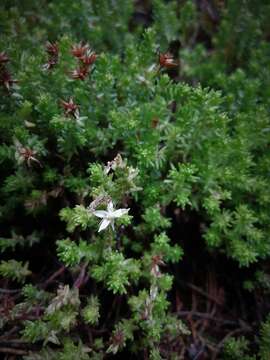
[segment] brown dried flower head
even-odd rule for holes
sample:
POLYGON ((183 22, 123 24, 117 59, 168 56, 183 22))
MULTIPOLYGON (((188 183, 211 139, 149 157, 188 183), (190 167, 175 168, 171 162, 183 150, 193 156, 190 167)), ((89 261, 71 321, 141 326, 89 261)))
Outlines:
POLYGON ((95 62, 97 58, 97 54, 93 51, 90 49, 88 49, 85 54, 81 57, 80 58, 80 59, 84 65, 90 66, 95 62))
POLYGON ((80 67, 76 69, 71 72, 71 77, 74 79, 85 80, 85 79, 89 73, 89 67, 83 66, 80 67))
POLYGON ((21 157, 21 161, 26 161, 28 166, 30 167, 31 165, 31 161, 33 161, 37 163, 41 166, 41 164, 39 160, 34 156, 36 153, 37 152, 31 149, 26 147, 22 147, 19 151, 20 157, 21 157))
POLYGON ((12 79, 12 77, 9 71, 5 68, 0 71, 0 84, 5 88, 8 90, 10 90, 10 89, 13 85, 19 81, 12 79))
POLYGON ((168 52, 166 53, 160 53, 159 56, 159 64, 160 68, 173 68, 178 66, 178 63, 174 60, 173 55, 168 52))
POLYGON ((68 101, 61 100, 61 105, 64 109, 65 116, 72 116, 76 118, 80 117, 79 116, 79 107, 78 105, 74 103, 72 96, 68 101))
POLYGON ((58 59, 49 59, 47 63, 43 65, 43 69, 46 70, 50 70, 58 63, 58 59))
POLYGON ((49 55, 58 56, 59 52, 58 44, 57 43, 47 42, 46 45, 46 51, 49 55))
POLYGON ((151 266, 151 274, 155 277, 160 277, 161 275, 161 273, 159 267, 161 265, 165 265, 162 255, 153 255, 151 261, 152 259, 151 266))
POLYGON ((1 52, 0 55, 0 65, 4 64, 5 63, 9 62, 9 58, 5 52, 1 52))
POLYGON ((46 46, 46 51, 48 55, 48 59, 47 63, 44 64, 42 68, 44 69, 42 70, 50 70, 58 63, 59 57, 59 48, 57 43, 55 43, 47 42, 45 48, 46 46))
POLYGON ((122 330, 119 329, 115 331, 115 332, 111 337, 110 342, 111 344, 107 350, 107 354, 108 353, 112 352, 110 353, 116 354, 120 348, 124 345, 125 339, 124 334, 122 330))
POLYGON ((81 41, 79 44, 73 45, 71 52, 74 57, 81 58, 86 52, 89 48, 89 45, 87 44, 83 45, 83 44, 81 41))

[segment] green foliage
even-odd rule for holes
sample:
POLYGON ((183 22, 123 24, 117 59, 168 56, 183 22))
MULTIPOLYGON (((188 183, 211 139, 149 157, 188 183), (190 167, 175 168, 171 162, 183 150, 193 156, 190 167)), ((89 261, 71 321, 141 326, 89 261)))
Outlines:
POLYGON ((257 270, 254 275, 254 278, 252 279, 246 280, 243 285, 246 290, 251 291, 255 290, 257 288, 262 290, 267 294, 269 293, 270 289, 270 278, 269 274, 262 270, 257 270))
POLYGON ((18 235, 14 232, 10 232, 12 233, 12 237, 10 238, 0 238, 0 251, 3 252, 6 250, 11 248, 13 250, 18 246, 24 247, 27 246, 31 247, 34 244, 39 242, 40 240, 39 233, 35 232, 25 237, 21 236, 23 235, 18 235))
POLYGON ((196 182, 199 178, 194 175, 196 173, 196 169, 193 165, 183 164, 179 164, 177 169, 173 166, 169 173, 167 182, 171 188, 171 192, 176 196, 175 199, 177 205, 183 208, 187 205, 192 205, 189 199, 191 197, 192 189, 193 188, 192 184, 196 182))
POLYGON ((183 251, 180 246, 176 245, 172 246, 169 244, 170 240, 168 236, 164 233, 162 233, 159 235, 154 237, 154 241, 151 245, 152 254, 161 254, 166 262, 170 262, 174 263, 178 262, 181 258, 183 254, 183 251))
POLYGON ((179 22, 177 16, 177 1, 172 1, 167 4, 160 0, 153 0, 153 14, 155 23, 154 28, 158 35, 158 41, 161 46, 163 51, 168 47, 169 43, 177 39, 177 33, 179 29, 179 22))
POLYGON ((35 321, 30 321, 28 319, 25 323, 25 327, 22 332, 23 339, 33 343, 43 340, 44 344, 51 343, 56 344, 60 344, 59 336, 64 332, 68 332, 71 328, 75 326, 78 313, 78 309, 80 302, 77 288, 71 289, 67 286, 60 286, 57 291, 57 295, 51 300, 47 307, 42 319, 39 319, 35 321))
POLYGON ((99 309, 100 305, 97 297, 93 296, 91 296, 88 300, 87 305, 83 308, 82 313, 84 320, 87 323, 93 325, 97 324, 100 316, 99 311, 99 309))
POLYGON ((24 283, 26 279, 25 278, 31 274, 31 272, 28 268, 28 261, 24 264, 21 262, 11 259, 12 260, 5 261, 1 261, 0 266, 0 275, 4 277, 12 279, 22 283, 24 283))
POLYGON ((156 231, 160 229, 165 229, 170 227, 171 226, 171 222, 169 218, 165 218, 161 213, 160 205, 156 204, 158 205, 152 207, 146 208, 145 214, 142 216, 145 223, 143 229, 140 230, 143 231, 147 231, 152 232, 156 231))
POLYGON ((74 242, 69 239, 64 239, 66 240, 61 240, 57 241, 57 250, 59 258, 68 266, 73 266, 78 265, 83 258, 87 261, 92 261, 98 258, 99 254, 100 248, 99 244, 90 244, 85 241, 80 240, 78 245, 74 242))
POLYGON ((243 337, 238 338, 240 339, 230 338, 225 342, 224 347, 224 357, 222 358, 229 360, 237 359, 250 360, 255 360, 256 358, 252 356, 247 355, 247 353, 245 353, 249 350, 248 341, 243 337))
POLYGON ((30 342, 35 342, 41 340, 46 339, 47 343, 49 341, 54 343, 58 343, 58 341, 54 333, 49 331, 50 330, 45 322, 41 320, 36 320, 38 321, 26 321, 25 326, 25 327, 22 334, 24 339, 30 342))
POLYGON ((25 303, 29 308, 29 305, 34 306, 36 305, 47 304, 50 299, 52 295, 49 293, 43 290, 41 290, 35 287, 31 284, 26 284, 22 289, 22 295, 23 295, 25 299, 25 303))
POLYGON ((92 277, 98 281, 105 281, 106 287, 114 293, 118 293, 122 294, 127 293, 126 287, 130 285, 130 277, 136 283, 140 274, 139 264, 137 260, 131 259, 125 259, 122 253, 117 252, 113 252, 109 250, 104 254, 104 261, 102 265, 96 265, 92 270, 92 277))
MULTIPOLYGON (((270 7, 266 2, 245 0, 222 2, 212 1, 219 14, 208 13, 194 1, 174 1, 156 0, 145 2, 102 0, 17 1, 5 0, 0 4, 0 163, 1 227, 0 250, 5 259, 0 264, 0 274, 6 288, 15 281, 22 286, 11 312, 2 322, 9 332, 15 320, 25 342, 36 343, 38 350, 27 355, 24 359, 102 359, 116 354, 126 347, 139 358, 163 359, 162 344, 181 340, 190 332, 172 311, 171 292, 174 280, 170 263, 177 264, 184 255, 181 242, 190 240, 175 238, 176 222, 183 224, 192 212, 198 217, 206 251, 224 254, 242 268, 269 260, 270 251, 269 130, 270 81, 269 62, 269 25, 270 7), (172 71, 158 63, 158 52, 172 51, 177 65, 172 71), (86 66, 84 56, 74 56, 75 49, 91 44, 91 65, 86 66), (28 248, 42 250, 40 269, 29 272, 37 267, 36 260, 28 248), (62 274, 51 274, 51 261, 65 268, 62 274), (111 203, 114 209, 111 214, 108 209, 111 203)), ((224 349, 225 359, 253 359, 252 348, 245 338, 227 340, 224 349)), ((244 284, 247 289, 270 291, 267 270, 258 270, 253 278, 244 284)), ((263 360, 267 358, 269 323, 267 319, 262 326, 259 354, 263 360)))
MULTIPOLYGON (((35 352, 30 352, 30 355, 24 356, 23 359, 26 360, 55 360, 59 359, 64 360, 74 360, 76 356, 83 360, 89 360, 90 358, 88 354, 92 351, 86 346, 85 346, 80 342, 77 344, 71 341, 70 339, 66 338, 63 345, 63 349, 62 351, 58 351, 54 349, 47 347, 41 350, 39 353, 35 352)), ((90 357, 96 359, 100 359, 102 358, 94 357, 90 357)))
POLYGON ((67 228, 68 232, 73 232, 76 227, 79 226, 83 229, 86 229, 89 224, 91 224, 92 215, 81 205, 78 205, 72 210, 68 208, 65 208, 61 210, 60 215, 61 219, 67 222, 68 223, 67 228))
POLYGON ((260 357, 261 360, 265 360, 269 358, 270 354, 270 316, 268 316, 268 317, 261 327, 260 334, 261 335, 259 347, 260 347, 259 353, 260 357))
POLYGON ((111 338, 111 344, 107 350, 107 353, 111 353, 115 354, 119 351, 118 350, 123 348, 126 346, 126 342, 127 340, 131 340, 132 342, 133 338, 134 340, 133 333, 136 328, 131 320, 123 319, 121 322, 116 325, 111 338))

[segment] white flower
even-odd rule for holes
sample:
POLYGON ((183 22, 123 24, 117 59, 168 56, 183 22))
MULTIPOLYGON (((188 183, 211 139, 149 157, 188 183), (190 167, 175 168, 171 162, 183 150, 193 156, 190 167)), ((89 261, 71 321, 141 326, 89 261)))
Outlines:
POLYGON ((93 212, 94 215, 100 218, 102 218, 102 220, 100 223, 99 229, 98 232, 99 232, 105 229, 110 225, 114 231, 114 222, 115 218, 118 218, 128 213, 129 209, 122 209, 114 210, 112 201, 110 201, 107 207, 107 211, 101 210, 97 210, 93 212))

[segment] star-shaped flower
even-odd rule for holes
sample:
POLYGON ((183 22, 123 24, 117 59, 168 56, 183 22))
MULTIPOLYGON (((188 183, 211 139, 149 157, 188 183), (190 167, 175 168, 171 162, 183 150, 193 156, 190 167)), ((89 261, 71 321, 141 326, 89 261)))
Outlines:
POLYGON ((118 209, 116 210, 114 209, 112 201, 110 201, 107 207, 107 211, 103 210, 97 210, 93 212, 94 215, 100 218, 102 218, 102 220, 100 223, 99 229, 98 232, 99 232, 105 229, 110 225, 114 231, 114 220, 128 213, 129 209, 118 209))

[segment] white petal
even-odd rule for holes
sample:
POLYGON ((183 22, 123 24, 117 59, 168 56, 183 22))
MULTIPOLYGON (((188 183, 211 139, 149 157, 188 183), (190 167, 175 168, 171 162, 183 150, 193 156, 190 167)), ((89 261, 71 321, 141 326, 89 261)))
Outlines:
POLYGON ((114 218, 118 218, 128 213, 129 209, 119 209, 117 210, 112 213, 112 217, 114 218))
POLYGON ((108 214, 107 211, 99 210, 95 211, 94 210, 93 214, 98 217, 101 218, 106 218, 108 214))
POLYGON ((114 210, 112 201, 110 201, 107 207, 107 211, 109 212, 113 212, 113 210, 114 210))
POLYGON ((100 223, 99 229, 98 232, 99 232, 107 228, 111 221, 107 219, 103 219, 100 223))
POLYGON ((113 231, 115 230, 114 223, 113 219, 111 222, 111 226, 113 231))

